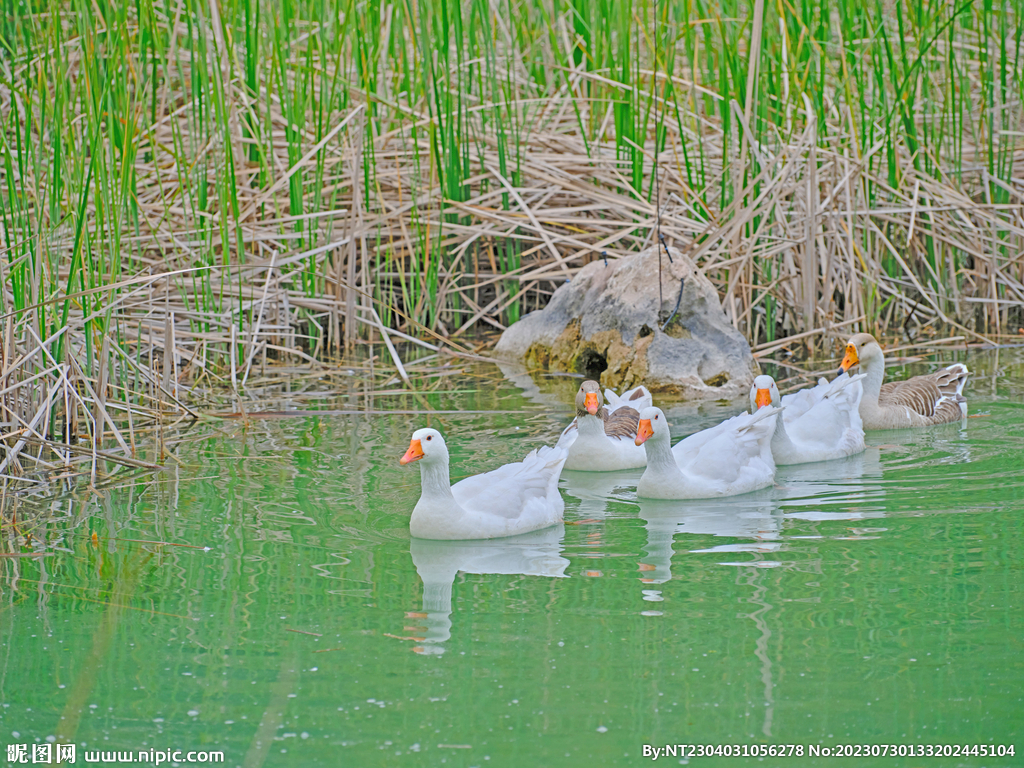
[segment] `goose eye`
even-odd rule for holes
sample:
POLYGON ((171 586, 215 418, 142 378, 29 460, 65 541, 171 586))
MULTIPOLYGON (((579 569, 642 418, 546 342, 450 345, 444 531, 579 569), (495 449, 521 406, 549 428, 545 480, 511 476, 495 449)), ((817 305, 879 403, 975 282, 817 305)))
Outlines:
POLYGON ((432 436, 427 436, 427 441, 428 441, 432 440, 432 436))

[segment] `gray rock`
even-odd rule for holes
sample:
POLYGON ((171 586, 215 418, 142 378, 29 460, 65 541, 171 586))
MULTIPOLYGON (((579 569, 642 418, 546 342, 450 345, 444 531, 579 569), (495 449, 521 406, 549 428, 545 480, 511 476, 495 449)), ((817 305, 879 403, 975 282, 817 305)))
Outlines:
POLYGON ((691 399, 732 398, 746 394, 759 370, 746 339, 727 321, 714 286, 678 249, 670 248, 672 262, 661 248, 662 297, 659 305, 658 249, 652 247, 635 255, 607 263, 598 260, 585 266, 570 282, 558 288, 546 308, 528 315, 504 331, 495 349, 497 357, 523 362, 528 366, 583 373, 592 377, 599 373, 603 386, 629 388, 642 383, 653 391, 672 392, 691 399), (660 328, 676 306, 681 278, 685 281, 678 311, 664 331, 660 328))

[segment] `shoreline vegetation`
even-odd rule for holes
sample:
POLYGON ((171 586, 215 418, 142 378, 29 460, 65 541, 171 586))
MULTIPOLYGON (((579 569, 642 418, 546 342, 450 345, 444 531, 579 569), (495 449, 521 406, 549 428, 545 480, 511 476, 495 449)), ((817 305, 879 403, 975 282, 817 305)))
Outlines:
POLYGON ((326 3, 307 0, 113 3, 4 1, 0 21, 0 412, 3 490, 35 487, 80 462, 95 484, 99 466, 156 467, 136 457, 140 440, 158 446, 146 454, 162 461, 170 420, 244 409, 259 371, 347 376, 369 342, 380 356, 369 380, 384 388, 436 368, 445 353, 471 356, 485 348, 480 339, 544 305, 554 290, 590 260, 622 257, 664 239, 693 259, 718 288, 726 313, 763 359, 776 352, 829 356, 837 340, 862 329, 906 345, 926 340, 983 344, 1018 334, 1024 321, 1024 15, 1009 1, 823 4, 524 0, 326 3))

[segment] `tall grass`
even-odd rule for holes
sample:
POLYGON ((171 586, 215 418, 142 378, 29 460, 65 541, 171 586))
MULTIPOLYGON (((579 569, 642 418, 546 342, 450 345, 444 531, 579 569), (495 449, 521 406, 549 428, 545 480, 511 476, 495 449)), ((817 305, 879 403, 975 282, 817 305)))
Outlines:
POLYGON ((980 337, 1011 332, 1024 321, 1024 110, 1024 13, 1006 0, 967 2, 848 0, 822 3, 583 0, 409 0, 325 3, 318 0, 140 0, 131 4, 74 0, 0 1, 0 228, 5 432, 70 442, 80 421, 100 440, 116 418, 184 409, 198 382, 243 386, 254 363, 268 356, 307 362, 339 354, 360 337, 389 342, 410 336, 448 344, 480 327, 501 328, 545 303, 553 290, 590 259, 622 256, 652 242, 656 219, 667 241, 681 247, 718 283, 729 318, 756 344, 841 323, 877 331, 933 325, 980 337))

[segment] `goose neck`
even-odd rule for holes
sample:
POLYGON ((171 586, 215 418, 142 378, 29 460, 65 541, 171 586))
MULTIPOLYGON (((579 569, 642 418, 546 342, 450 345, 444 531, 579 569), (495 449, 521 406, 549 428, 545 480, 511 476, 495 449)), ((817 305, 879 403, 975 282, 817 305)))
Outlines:
POLYGON ((670 474, 679 472, 678 466, 672 453, 669 439, 667 435, 655 433, 644 444, 647 451, 647 469, 657 473, 666 473, 670 474))
POLYGON ((880 394, 881 386, 883 382, 885 365, 884 358, 874 358, 861 364, 861 372, 865 374, 865 378, 862 380, 863 390, 863 400, 872 403, 877 402, 880 394))
POLYGON ((603 437, 605 433, 604 430, 604 421, 597 416, 585 412, 583 415, 578 417, 577 424, 580 438, 588 438, 603 437))
POLYGON ((455 500, 451 491, 448 462, 439 460, 431 461, 425 459, 420 461, 421 481, 421 498, 431 499, 455 500))
POLYGON ((780 414, 776 416, 776 423, 775 430, 772 437, 772 445, 774 449, 787 448, 791 448, 795 447, 787 431, 783 417, 780 414))

